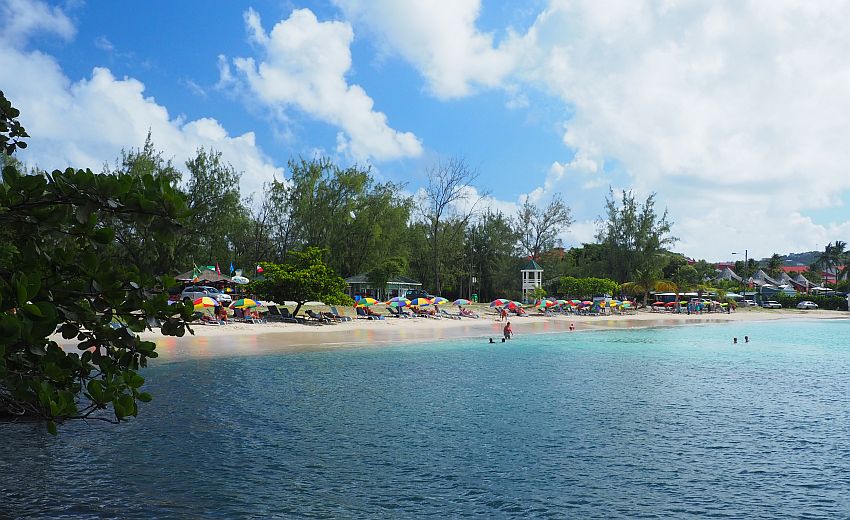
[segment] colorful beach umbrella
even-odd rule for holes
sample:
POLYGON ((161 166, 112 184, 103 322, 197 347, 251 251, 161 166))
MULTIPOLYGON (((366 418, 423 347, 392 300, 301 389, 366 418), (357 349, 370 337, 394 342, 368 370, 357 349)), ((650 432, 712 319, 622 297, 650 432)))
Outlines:
POLYGON ((412 300, 411 301, 411 306, 418 306, 420 307, 429 305, 433 303, 431 299, 425 298, 419 297, 421 298, 416 298, 412 300))
POLYGON ((656 301, 652 303, 652 306, 661 306, 665 305, 665 302, 661 301, 656 301))
POLYGON ((358 300, 357 305, 359 307, 365 307, 370 306, 381 303, 377 300, 373 298, 369 297, 363 297, 358 300))
POLYGON ((453 305, 461 306, 466 305, 470 305, 471 301, 466 299, 460 298, 453 302, 453 305))
POLYGON ((195 310, 199 310, 205 308, 214 307, 219 304, 213 299, 205 296, 194 300, 193 302, 195 310))
POLYGON ((405 307, 410 305, 411 301, 406 298, 402 297, 395 297, 384 303, 388 306, 393 307, 405 307))
POLYGON ((231 304, 230 308, 239 308, 241 309, 257 307, 258 305, 257 301, 249 298, 244 298, 235 301, 231 304))
POLYGON ((432 303, 435 305, 441 305, 447 303, 448 303, 448 299, 438 296, 433 299, 432 303))
POLYGON ((522 303, 515 301, 511 301, 507 303, 506 307, 511 310, 523 307, 522 303))
POLYGON ((490 304, 490 307, 496 307, 503 306, 511 302, 509 301, 511 300, 503 299, 495 299, 497 300, 493 300, 490 304))
POLYGON ((556 302, 549 300, 543 300, 538 304, 538 308, 548 308, 556 306, 557 304, 556 302))

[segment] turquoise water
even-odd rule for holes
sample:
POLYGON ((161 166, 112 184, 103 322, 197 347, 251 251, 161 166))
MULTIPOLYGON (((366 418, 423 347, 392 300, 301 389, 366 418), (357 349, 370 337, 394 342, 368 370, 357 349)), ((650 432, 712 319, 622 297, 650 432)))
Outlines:
POLYGON ((476 517, 607 518, 615 517, 842 518, 850 516, 850 344, 847 340, 850 321, 752 323, 530 336, 494 346, 478 340, 281 355, 204 359, 158 364, 145 372, 154 399, 137 420, 118 426, 80 423, 63 426, 57 439, 33 425, 0 425, 0 517, 21 518, 336 518, 476 517), (751 343, 732 346, 731 337, 751 336, 751 343))

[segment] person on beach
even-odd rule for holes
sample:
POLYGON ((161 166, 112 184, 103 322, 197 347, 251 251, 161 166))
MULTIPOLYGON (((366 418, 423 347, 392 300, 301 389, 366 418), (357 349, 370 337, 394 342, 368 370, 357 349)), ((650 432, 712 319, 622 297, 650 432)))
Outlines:
POLYGON ((574 323, 570 323, 569 328, 569 329, 571 332, 575 330, 575 326, 574 323))
POLYGON ((507 322, 506 326, 505 326, 503 331, 505 340, 506 339, 511 339, 512 335, 512 331, 511 324, 510 322, 507 322))

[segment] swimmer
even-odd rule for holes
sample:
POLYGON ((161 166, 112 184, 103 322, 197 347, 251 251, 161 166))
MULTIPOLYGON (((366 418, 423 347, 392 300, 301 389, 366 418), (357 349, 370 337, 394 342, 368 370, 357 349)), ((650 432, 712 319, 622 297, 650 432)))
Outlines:
POLYGON ((737 337, 734 337, 733 340, 733 344, 737 344, 738 342, 738 341, 737 337))
POLYGON ((509 320, 503 330, 504 338, 505 339, 511 339, 512 335, 512 331, 511 324, 509 320))
POLYGON ((495 343, 493 339, 494 338, 489 338, 489 343, 491 344, 495 343))
POLYGON ((748 336, 744 336, 745 343, 749 343, 749 339, 748 336))
POLYGON ((574 323, 571 323, 569 326, 569 330, 572 331, 576 330, 575 329, 575 327, 574 323))
POLYGON ((506 339, 503 337, 502 339, 501 337, 501 342, 504 343, 505 343, 506 339))

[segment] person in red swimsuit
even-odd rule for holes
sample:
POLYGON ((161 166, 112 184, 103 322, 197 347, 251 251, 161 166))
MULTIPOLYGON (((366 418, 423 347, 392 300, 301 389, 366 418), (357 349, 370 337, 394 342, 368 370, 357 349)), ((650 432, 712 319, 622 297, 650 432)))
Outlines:
POLYGON ((512 331, 511 324, 512 323, 508 322, 507 323, 503 330, 505 339, 511 339, 512 335, 512 331))

